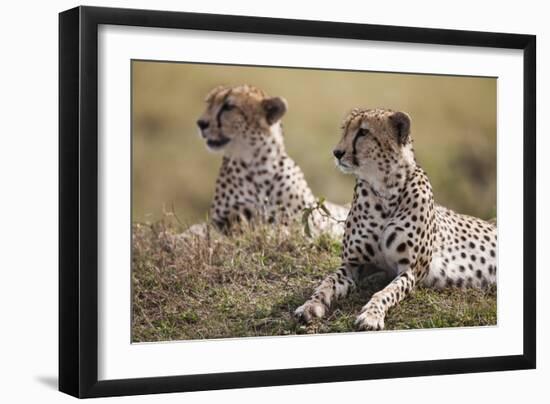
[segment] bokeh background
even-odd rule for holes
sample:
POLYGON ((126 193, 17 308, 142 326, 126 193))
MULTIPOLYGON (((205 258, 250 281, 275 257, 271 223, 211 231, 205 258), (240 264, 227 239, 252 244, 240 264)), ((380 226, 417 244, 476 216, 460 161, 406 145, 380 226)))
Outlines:
POLYGON ((190 224, 205 220, 209 208, 222 155, 208 151, 198 133, 195 123, 205 106, 204 99, 209 90, 218 85, 250 84, 259 87, 272 96, 282 96, 288 101, 289 109, 283 119, 287 152, 301 167, 314 193, 337 203, 351 202, 354 179, 341 173, 335 168, 331 152, 339 137, 342 118, 354 107, 385 107, 407 112, 412 117, 412 130, 417 160, 430 176, 437 202, 460 212, 485 218, 496 217, 496 101, 497 79, 487 78, 297 69, 132 61, 133 211, 133 222, 154 222, 172 209, 181 221, 190 224))

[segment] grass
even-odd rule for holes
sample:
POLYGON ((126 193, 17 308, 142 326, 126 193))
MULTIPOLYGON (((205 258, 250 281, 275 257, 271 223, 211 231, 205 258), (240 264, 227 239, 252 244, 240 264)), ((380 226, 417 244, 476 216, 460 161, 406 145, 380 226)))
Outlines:
MULTIPOLYGON (((184 242, 173 237, 184 229, 172 219, 167 217, 152 224, 133 224, 133 270, 132 275, 133 299, 132 338, 134 342, 301 334, 310 333, 353 332, 355 317, 374 292, 382 288, 387 281, 380 275, 374 275, 364 281, 359 289, 335 305, 329 316, 306 327, 295 322, 292 312, 306 300, 323 277, 335 269, 339 263, 341 244, 326 236, 315 239, 307 239, 298 227, 288 229, 262 225, 248 226, 233 234, 230 239, 211 230, 205 238, 193 237, 184 242)), ((388 330, 423 328, 494 325, 496 321, 496 290, 485 291, 452 289, 437 291, 419 288, 400 304, 389 311, 385 323, 388 330)))

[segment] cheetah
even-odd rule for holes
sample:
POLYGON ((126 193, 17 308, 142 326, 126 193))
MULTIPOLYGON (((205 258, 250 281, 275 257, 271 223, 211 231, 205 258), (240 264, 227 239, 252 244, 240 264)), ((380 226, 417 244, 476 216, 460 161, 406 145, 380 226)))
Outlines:
POLYGON ((343 120, 341 140, 333 151, 337 165, 342 171, 357 176, 351 209, 346 221, 341 264, 338 270, 325 278, 306 302, 295 311, 295 317, 307 323, 326 314, 335 300, 347 296, 356 286, 360 277, 378 271, 384 271, 392 281, 386 287, 374 294, 363 307, 355 322, 358 330, 383 330, 386 313, 407 296, 417 285, 432 288, 457 287, 485 288, 496 283, 497 259, 497 232, 496 225, 477 218, 457 213, 435 203, 430 182, 425 172, 416 162, 410 130, 412 122, 407 114, 386 109, 355 109, 343 120))
MULTIPOLYGON (((197 122, 201 135, 206 141, 207 147, 213 151, 223 150, 224 156, 215 187, 215 191, 210 213, 210 219, 216 228, 225 232, 237 221, 259 218, 268 222, 288 225, 301 217, 304 209, 313 206, 317 200, 308 185, 300 168, 286 153, 283 138, 283 132, 281 119, 287 110, 287 102, 281 97, 270 97, 263 91, 250 85, 241 85, 233 87, 219 86, 210 91, 206 98, 207 108, 197 122)), ((325 214, 316 209, 308 219, 312 234, 327 233, 335 237, 341 237, 344 232, 344 222, 349 209, 326 201, 325 205, 328 210, 325 214)))

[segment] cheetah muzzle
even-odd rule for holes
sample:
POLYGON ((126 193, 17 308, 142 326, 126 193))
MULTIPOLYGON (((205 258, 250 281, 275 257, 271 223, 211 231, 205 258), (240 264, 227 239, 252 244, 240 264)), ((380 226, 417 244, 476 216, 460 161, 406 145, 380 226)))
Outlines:
POLYGON ((222 148, 230 142, 230 138, 222 137, 218 140, 214 140, 210 139, 206 142, 208 147, 213 150, 218 150, 222 148))

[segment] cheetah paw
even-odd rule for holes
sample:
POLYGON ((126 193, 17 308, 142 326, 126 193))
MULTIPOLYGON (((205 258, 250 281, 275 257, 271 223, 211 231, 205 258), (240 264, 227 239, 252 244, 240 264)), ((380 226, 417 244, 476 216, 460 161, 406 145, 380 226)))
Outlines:
POLYGON ((384 330, 384 315, 378 312, 374 312, 370 310, 364 310, 356 319, 355 324, 359 331, 360 330, 368 331, 375 330, 384 330))
POLYGON ((326 313, 327 309, 326 305, 319 301, 315 300, 307 300, 303 305, 299 307, 295 310, 294 315, 298 321, 305 323, 309 323, 315 318, 322 318, 326 313))

